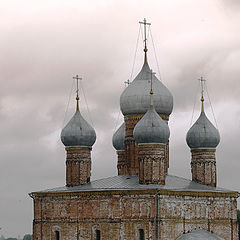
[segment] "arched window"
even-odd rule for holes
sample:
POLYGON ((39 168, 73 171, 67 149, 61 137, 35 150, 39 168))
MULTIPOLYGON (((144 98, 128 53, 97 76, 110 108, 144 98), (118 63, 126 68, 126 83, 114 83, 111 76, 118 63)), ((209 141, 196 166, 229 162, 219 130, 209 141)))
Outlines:
POLYGON ((60 240, 60 232, 59 231, 55 231, 55 240, 60 240))
POLYGON ((139 240, 144 240, 144 230, 143 229, 139 229, 139 240))
POLYGON ((100 240, 101 239, 100 230, 96 230, 96 240, 100 240))

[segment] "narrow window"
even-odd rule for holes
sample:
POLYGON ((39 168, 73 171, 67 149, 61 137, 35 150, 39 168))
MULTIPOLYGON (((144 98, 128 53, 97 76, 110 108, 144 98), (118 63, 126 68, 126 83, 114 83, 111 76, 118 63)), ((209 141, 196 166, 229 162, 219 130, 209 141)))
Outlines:
POLYGON ((100 230, 96 230, 96 240, 100 240, 101 239, 100 230))
POLYGON ((60 235, 59 231, 55 231, 55 238, 56 240, 60 240, 60 235))
POLYGON ((139 229, 139 240, 144 240, 144 230, 143 229, 139 229))

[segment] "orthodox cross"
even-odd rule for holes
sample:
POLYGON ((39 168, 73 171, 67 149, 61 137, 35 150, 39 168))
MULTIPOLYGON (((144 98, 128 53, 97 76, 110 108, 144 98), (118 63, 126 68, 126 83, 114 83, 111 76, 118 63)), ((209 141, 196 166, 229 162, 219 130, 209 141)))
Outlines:
POLYGON ((77 81, 77 92, 76 90, 77 96, 76 95, 77 104, 77 111, 79 111, 79 90, 78 81, 83 79, 81 78, 77 75, 74 77, 72 78, 77 81))
POLYGON ((201 109, 202 113, 204 110, 204 83, 206 82, 205 78, 204 80, 202 76, 199 80, 201 85, 201 100, 202 104, 201 109))
POLYGON ((146 63, 147 61, 147 38, 146 29, 146 25, 149 25, 150 27, 151 23, 147 23, 146 19, 144 18, 143 22, 139 22, 139 23, 144 25, 144 41, 145 45, 144 48, 145 58, 144 59, 146 63))

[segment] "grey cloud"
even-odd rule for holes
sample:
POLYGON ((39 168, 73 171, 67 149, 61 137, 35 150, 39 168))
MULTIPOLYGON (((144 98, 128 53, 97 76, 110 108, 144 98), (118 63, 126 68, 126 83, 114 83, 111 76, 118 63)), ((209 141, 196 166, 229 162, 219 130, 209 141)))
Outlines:
MULTIPOLYGON (((239 35, 237 30, 240 20, 239 13, 235 10, 230 18, 226 18, 225 10, 221 9, 218 15, 219 19, 224 19, 226 26, 212 25, 210 20, 215 18, 216 12, 209 8, 212 13, 204 23, 206 30, 204 34, 199 30, 198 19, 194 19, 185 25, 181 25, 182 16, 173 16, 176 12, 175 5, 169 2, 167 6, 152 1, 146 4, 142 2, 138 7, 127 2, 112 4, 85 7, 76 2, 73 8, 59 4, 57 9, 51 5, 36 10, 35 15, 23 15, 15 15, 17 23, 12 25, 7 17, 5 23, 9 27, 3 28, 0 43, 0 127, 1 131, 0 148, 0 179, 1 201, 5 204, 0 206, 1 215, 7 220, 0 223, 3 228, 3 234, 14 235, 31 231, 32 211, 32 201, 26 194, 31 191, 65 185, 65 150, 57 135, 61 129, 71 87, 73 75, 78 74, 83 78, 83 84, 97 136, 97 141, 93 148, 92 155, 93 162, 92 179, 116 175, 116 163, 117 157, 111 143, 112 135, 117 124, 120 125, 123 118, 121 114, 118 124, 116 120, 119 110, 119 97, 124 88, 124 82, 129 78, 132 68, 139 21, 147 11, 153 26, 156 48, 163 80, 174 96, 174 109, 175 117, 171 115, 171 164, 170 173, 190 178, 190 153, 185 141, 185 133, 179 132, 174 128, 178 123, 190 119, 197 86, 197 79, 202 75, 206 78, 214 105, 219 105, 223 100, 239 103, 239 35), (120 17, 120 11, 124 8, 125 18, 120 17), (184 117, 177 117, 181 112, 187 113, 184 117), (10 114, 11 109, 17 111, 10 114)), ((240 129, 228 125, 229 132, 236 132, 225 139, 218 148, 219 185, 227 188, 235 187, 238 181, 237 138, 240 129), (228 177, 233 170, 234 182, 228 177)), ((140 41, 134 71, 134 77, 141 68, 143 58, 142 45, 140 41)), ((75 88, 71 98, 65 124, 75 112, 75 88)), ((83 116, 91 123, 82 92, 80 98, 80 105, 83 116)), ((153 49, 149 46, 149 62, 155 72, 157 68, 153 55, 153 49)), ((177 12, 186 13, 186 0, 177 12)), ((239 111, 230 116, 239 119, 239 111)), ((208 7, 204 1, 196 3, 208 7)), ((184 131, 189 129, 186 123, 184 131)))
POLYGON ((221 0, 219 4, 220 4, 220 5, 223 9, 222 10, 224 10, 224 7, 225 8, 226 8, 225 10, 228 10, 239 11, 240 9, 240 2, 237 0, 228 0, 230 1, 221 0))

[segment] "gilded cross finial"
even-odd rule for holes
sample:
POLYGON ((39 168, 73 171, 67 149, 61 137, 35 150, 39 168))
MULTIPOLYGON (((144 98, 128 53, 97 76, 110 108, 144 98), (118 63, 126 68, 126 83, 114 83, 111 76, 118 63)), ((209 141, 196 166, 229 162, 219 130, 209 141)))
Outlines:
POLYGON ((156 73, 151 70, 150 69, 150 73, 149 71, 151 77, 150 80, 150 106, 153 106, 153 95, 152 80, 152 76, 156 74, 156 73))
POLYGON ((78 83, 80 83, 78 81, 83 79, 81 78, 77 75, 74 77, 72 78, 77 81, 77 91, 76 89, 77 97, 76 95, 77 105, 76 110, 79 111, 79 87, 78 83))
POLYGON ((202 76, 199 80, 201 85, 201 103, 202 101, 201 107, 201 111, 204 112, 204 83, 206 82, 205 78, 204 80, 202 76))
POLYGON ((144 18, 143 22, 139 22, 139 23, 144 25, 144 44, 145 42, 144 50, 144 54, 145 52, 144 57, 144 62, 147 62, 147 50, 148 52, 147 45, 147 38, 146 29, 146 25, 149 25, 150 27, 151 23, 147 23, 147 20, 144 18))

